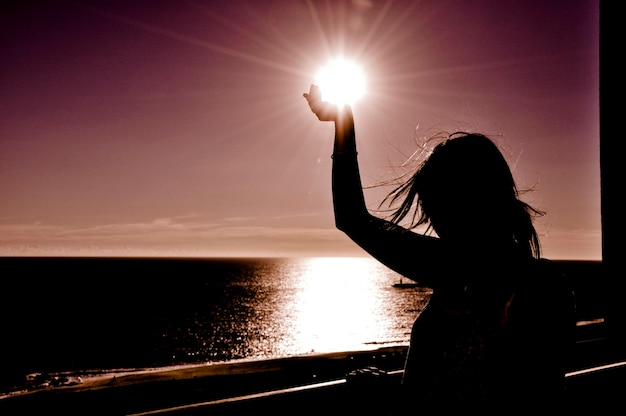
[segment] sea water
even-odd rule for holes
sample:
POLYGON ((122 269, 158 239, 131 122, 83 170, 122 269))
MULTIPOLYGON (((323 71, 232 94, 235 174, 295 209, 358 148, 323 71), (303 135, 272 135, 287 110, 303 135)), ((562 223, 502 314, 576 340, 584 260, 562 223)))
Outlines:
POLYGON ((328 258, 196 259, 142 259, 20 258, 2 259, 5 276, 2 293, 3 339, 0 361, 3 385, 12 384, 29 373, 48 372, 90 372, 124 368, 141 368, 247 359, 275 358, 302 354, 357 350, 408 343, 412 324, 430 296, 430 291, 424 288, 395 288, 401 277, 369 257, 328 258))

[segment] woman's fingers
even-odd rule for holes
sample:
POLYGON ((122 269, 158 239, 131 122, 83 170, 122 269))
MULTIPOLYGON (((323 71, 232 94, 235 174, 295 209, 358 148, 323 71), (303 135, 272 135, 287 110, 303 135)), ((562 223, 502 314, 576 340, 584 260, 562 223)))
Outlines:
POLYGON ((317 85, 312 84, 308 93, 303 93, 304 98, 306 99, 312 112, 322 121, 336 121, 338 116, 339 110, 337 105, 329 102, 322 101, 321 95, 321 91, 317 85))

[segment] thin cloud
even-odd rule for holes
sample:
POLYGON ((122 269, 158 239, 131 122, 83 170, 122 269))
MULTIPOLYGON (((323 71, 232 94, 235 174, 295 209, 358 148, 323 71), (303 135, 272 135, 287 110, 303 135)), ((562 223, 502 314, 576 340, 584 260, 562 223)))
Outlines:
POLYGON ((305 252, 307 246, 313 247, 313 252, 338 250, 342 253, 344 248, 353 249, 350 241, 341 233, 333 228, 262 226, 250 226, 251 218, 229 218, 216 221, 201 221, 193 216, 182 216, 169 218, 156 218, 148 222, 107 224, 77 228, 39 223, 19 225, 0 225, 0 255, 72 255, 153 255, 157 256, 190 253, 207 256, 257 252, 263 254, 288 255, 305 252))
POLYGON ((583 229, 551 229, 547 235, 542 237, 542 250, 545 258, 570 260, 574 259, 581 260, 602 260, 602 235, 601 230, 583 229))

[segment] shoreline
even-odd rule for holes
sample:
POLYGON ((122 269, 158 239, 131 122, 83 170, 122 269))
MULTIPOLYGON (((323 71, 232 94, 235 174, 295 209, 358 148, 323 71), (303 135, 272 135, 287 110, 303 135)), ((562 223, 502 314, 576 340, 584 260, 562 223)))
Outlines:
POLYGON ((149 383, 170 383, 217 378, 247 377, 262 374, 266 377, 287 371, 299 373, 300 377, 307 374, 311 381, 317 381, 345 377, 351 369, 345 366, 346 362, 355 364, 355 370, 358 363, 365 360, 390 361, 386 358, 394 358, 392 368, 402 361, 409 345, 396 345, 367 349, 322 353, 313 353, 277 358, 269 358, 244 359, 221 362, 214 362, 195 364, 187 364, 150 368, 128 369, 113 369, 100 372, 63 372, 47 374, 35 373, 27 376, 33 380, 31 385, 26 384, 25 388, 3 393, 0 393, 0 402, 7 399, 41 394, 62 393, 66 394, 78 392, 123 388, 149 383), (397 359, 400 354, 402 360, 397 359), (35 381, 40 376, 39 382, 35 381))

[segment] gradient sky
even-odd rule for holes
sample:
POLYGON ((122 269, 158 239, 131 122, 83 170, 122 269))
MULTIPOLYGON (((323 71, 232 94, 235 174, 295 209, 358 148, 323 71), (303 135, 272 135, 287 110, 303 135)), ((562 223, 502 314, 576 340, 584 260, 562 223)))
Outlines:
MULTIPOLYGON (((545 257, 556 259, 601 259, 599 133, 599 2, 587 0, 525 1, 480 0, 372 1, 227 0, 221 1, 18 1, 2 5, 1 25, 0 166, 0 255, 211 256, 359 255, 364 253, 334 227, 330 187, 333 125, 318 122, 303 97, 321 64, 340 53, 361 62, 368 76, 369 94, 354 107, 363 185, 372 185, 392 177, 396 169, 415 148, 416 138, 440 131, 471 130, 491 135, 503 148, 521 189, 534 188, 523 198, 548 214, 537 222, 545 257)), ((374 210, 388 188, 366 190, 366 200, 374 210)))

